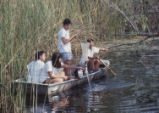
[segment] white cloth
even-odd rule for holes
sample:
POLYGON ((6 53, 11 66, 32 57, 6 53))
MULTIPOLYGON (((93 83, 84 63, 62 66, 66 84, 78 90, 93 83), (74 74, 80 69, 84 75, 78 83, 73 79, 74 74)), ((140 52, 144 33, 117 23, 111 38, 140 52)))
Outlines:
POLYGON ((82 52, 82 56, 85 61, 89 60, 88 59, 88 51, 90 43, 81 43, 82 52))
POLYGON ((40 74, 42 71, 44 67, 45 63, 40 60, 36 60, 38 61, 33 61, 27 65, 28 72, 27 77, 27 82, 36 83, 38 83, 40 78, 40 74))
MULTIPOLYGON (((87 53, 88 51, 87 55, 87 59, 89 57, 93 57, 95 55, 93 54, 99 53, 99 50, 101 50, 97 47, 92 47, 92 49, 88 48, 88 49, 87 53)), ((80 64, 82 64, 86 62, 83 55, 82 56, 80 62, 80 64)))
POLYGON ((92 47, 92 51, 91 49, 88 49, 88 57, 93 57, 95 55, 93 54, 99 53, 99 48, 95 47, 92 47))
POLYGON ((53 75, 55 75, 59 72, 63 72, 63 68, 57 68, 53 67, 52 62, 53 61, 48 61, 45 65, 43 69, 41 74, 40 75, 40 81, 41 83, 45 81, 45 80, 49 78, 49 76, 48 72, 52 72, 53 75))
POLYGON ((110 66, 110 61, 108 60, 102 60, 103 62, 109 66, 110 66))
POLYGON ((58 33, 58 49, 60 53, 64 53, 67 52, 72 53, 71 48, 71 43, 69 42, 66 44, 63 43, 62 38, 69 39, 70 37, 70 35, 69 30, 64 30, 66 29, 62 28, 61 29, 58 33))

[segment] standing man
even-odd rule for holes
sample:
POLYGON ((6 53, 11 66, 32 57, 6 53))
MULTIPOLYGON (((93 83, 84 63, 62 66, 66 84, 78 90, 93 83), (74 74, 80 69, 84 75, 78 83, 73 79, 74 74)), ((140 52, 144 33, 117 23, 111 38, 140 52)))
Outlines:
MULTIPOLYGON (((65 64, 70 65, 71 65, 72 55, 71 45, 71 41, 75 38, 76 38, 77 34, 76 34, 71 37, 70 38, 70 34, 69 32, 70 26, 72 23, 70 19, 68 18, 66 18, 63 22, 63 26, 58 33, 58 49, 61 54, 65 64)), ((71 69, 69 68, 67 68, 64 70, 66 75, 69 76, 70 76, 71 72, 71 69)))

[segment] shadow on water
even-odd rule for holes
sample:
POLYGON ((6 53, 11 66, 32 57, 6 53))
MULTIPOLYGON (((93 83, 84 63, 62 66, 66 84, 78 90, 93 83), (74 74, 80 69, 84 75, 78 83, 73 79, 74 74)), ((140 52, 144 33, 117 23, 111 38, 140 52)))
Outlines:
MULTIPOLYGON (((89 91, 89 85, 83 85, 57 95, 53 95, 48 97, 48 101, 45 102, 45 104, 41 101, 38 102, 37 107, 33 110, 33 105, 28 105, 24 112, 31 112, 35 111, 37 113, 43 112, 50 113, 89 113, 87 112, 94 113, 155 113, 159 112, 159 60, 158 56, 159 51, 155 52, 154 51, 148 52, 149 51, 144 51, 141 56, 136 56, 133 51, 129 53, 125 51, 118 56, 117 54, 112 54, 109 56, 111 59, 111 66, 118 74, 117 78, 113 78, 109 72, 108 77, 95 81, 91 82, 92 92, 89 91)), ((43 98, 38 98, 41 100, 43 98)))

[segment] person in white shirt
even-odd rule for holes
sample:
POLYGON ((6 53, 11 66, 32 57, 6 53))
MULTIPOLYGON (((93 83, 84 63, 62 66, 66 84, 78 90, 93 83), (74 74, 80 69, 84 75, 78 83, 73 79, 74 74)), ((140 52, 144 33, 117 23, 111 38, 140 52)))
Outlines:
MULTIPOLYGON (((76 34, 71 37, 70 38, 69 28, 70 30, 71 20, 67 18, 63 21, 63 26, 58 33, 58 49, 62 56, 64 63, 68 65, 71 65, 72 55, 71 45, 71 41, 75 38, 76 38, 77 34, 76 34)), ((71 69, 67 68, 64 70, 66 75, 69 76, 70 76, 71 73, 71 69)))
POLYGON ((81 67, 78 67, 70 65, 64 64, 62 61, 62 57, 60 53, 54 53, 51 60, 46 63, 40 76, 40 82, 43 83, 60 83, 66 80, 70 79, 70 76, 66 76, 64 72, 65 67, 66 68, 69 68, 81 70, 85 70, 81 67))
POLYGON ((107 47, 106 49, 104 48, 99 48, 94 46, 94 40, 90 38, 86 41, 89 43, 88 49, 87 53, 88 52, 87 54, 88 60, 86 61, 84 61, 84 57, 82 55, 81 61, 79 62, 84 63, 86 62, 88 67, 88 71, 90 72, 91 71, 95 71, 99 69, 99 64, 100 62, 98 54, 100 51, 108 51, 107 47))
POLYGON ((43 68, 45 64, 44 61, 45 63, 46 55, 44 51, 38 51, 35 55, 35 61, 33 61, 27 65, 28 72, 27 77, 27 82, 34 83, 38 83, 40 78, 40 73, 41 73, 43 68))

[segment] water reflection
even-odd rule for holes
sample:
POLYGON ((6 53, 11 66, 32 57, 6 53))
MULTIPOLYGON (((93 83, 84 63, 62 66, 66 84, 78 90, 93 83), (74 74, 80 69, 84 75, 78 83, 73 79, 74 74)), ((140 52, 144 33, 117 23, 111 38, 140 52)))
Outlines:
POLYGON ((48 101, 45 102, 45 104, 42 102, 38 102, 36 109, 30 104, 26 109, 26 113, 34 112, 39 113, 43 112, 46 113, 89 113, 87 112, 94 113, 155 113, 159 112, 159 60, 158 56, 159 51, 151 52, 144 51, 139 58, 135 56, 134 51, 129 53, 124 51, 118 56, 115 54, 110 54, 112 64, 111 66, 118 74, 117 78, 113 78, 109 72, 107 78, 95 81, 91 83, 92 88, 91 92, 88 85, 84 85, 62 93, 48 97, 48 101))
POLYGON ((61 100, 58 96, 52 96, 51 99, 50 104, 51 110, 52 112, 50 113, 58 113, 64 111, 66 111, 63 113, 70 113, 73 111, 68 109, 67 110, 67 106, 69 106, 71 101, 70 102, 70 97, 68 96, 65 98, 61 100))

